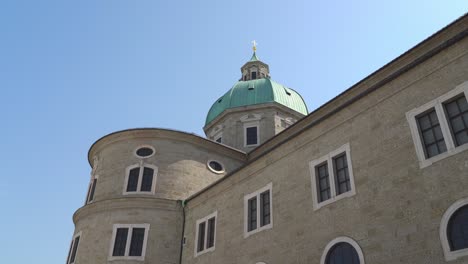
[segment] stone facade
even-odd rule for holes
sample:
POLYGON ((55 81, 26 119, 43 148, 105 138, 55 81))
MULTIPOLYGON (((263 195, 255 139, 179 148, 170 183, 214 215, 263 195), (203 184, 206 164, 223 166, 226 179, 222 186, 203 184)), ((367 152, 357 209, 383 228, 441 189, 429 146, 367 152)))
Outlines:
POLYGON ((328 252, 336 242, 346 242, 356 249, 360 263, 384 264, 405 263, 411 264, 468 263, 468 252, 464 251, 453 257, 444 252, 444 214, 459 201, 468 201, 468 144, 458 146, 454 152, 437 159, 430 165, 422 166, 417 154, 408 113, 454 90, 468 95, 468 16, 464 16, 285 130, 281 127, 290 113, 278 106, 251 106, 226 113, 205 130, 210 140, 181 132, 156 129, 138 129, 119 132, 103 137, 92 146, 89 155, 94 175, 99 175, 94 200, 78 210, 74 215, 75 233, 81 236, 74 263, 175 263, 247 263, 288 264, 324 263, 328 252), (352 191, 324 202, 318 200, 316 188, 317 167, 323 160, 333 163, 345 148, 352 191), (114 224, 149 224, 145 260, 111 259, 114 224), (142 162, 152 164, 158 168, 155 193, 124 195, 126 168, 143 161, 133 154, 137 147, 146 145, 154 147, 156 153, 142 162), (248 233, 246 226, 246 198, 269 186, 271 200, 270 221, 262 231, 248 233), (259 122, 270 127, 260 145, 247 154, 229 146, 239 146, 242 116, 260 115, 259 122), (200 255, 196 253, 200 220, 214 213, 216 226, 213 247, 200 255), (209 160, 216 160, 225 166, 225 173, 215 174, 206 167, 209 160), (228 140, 220 144, 213 141, 219 129, 228 140))

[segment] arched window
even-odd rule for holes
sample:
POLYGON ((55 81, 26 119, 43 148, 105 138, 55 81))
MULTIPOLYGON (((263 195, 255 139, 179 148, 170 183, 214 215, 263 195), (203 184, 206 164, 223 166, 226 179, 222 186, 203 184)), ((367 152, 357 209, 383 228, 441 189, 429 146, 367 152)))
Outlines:
POLYGON ((443 217, 440 227, 440 237, 445 257, 447 261, 456 259, 462 256, 468 256, 468 198, 465 198, 458 201, 448 208, 443 217))
POLYGON ((334 245, 330 250, 327 255, 326 260, 326 264, 359 264, 359 258, 357 252, 354 248, 354 247, 349 244, 345 242, 341 242, 339 243, 334 245))
POLYGON ((320 264, 365 264, 363 254, 358 244, 352 239, 348 237, 339 237, 329 242, 323 253, 320 264))

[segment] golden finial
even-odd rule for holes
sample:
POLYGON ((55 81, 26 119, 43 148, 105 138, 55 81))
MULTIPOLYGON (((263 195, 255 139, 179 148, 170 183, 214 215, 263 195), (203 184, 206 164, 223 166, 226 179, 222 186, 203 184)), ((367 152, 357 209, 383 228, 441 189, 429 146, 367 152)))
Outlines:
POLYGON ((254 39, 252 42, 253 46, 253 51, 256 52, 257 47, 257 43, 254 39))

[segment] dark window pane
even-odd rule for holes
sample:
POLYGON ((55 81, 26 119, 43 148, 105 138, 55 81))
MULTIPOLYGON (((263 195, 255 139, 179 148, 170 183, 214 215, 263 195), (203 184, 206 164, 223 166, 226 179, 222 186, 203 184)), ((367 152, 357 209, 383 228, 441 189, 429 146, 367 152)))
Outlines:
POLYGON ((257 228, 257 198, 255 197, 248 200, 248 231, 251 231, 257 228))
POLYGON ((130 249, 129 256, 141 256, 142 254, 143 244, 144 240, 145 230, 144 228, 133 228, 131 239, 130 249))
POLYGON ((316 177, 317 191, 318 201, 321 202, 327 200, 331 198, 331 191, 329 181, 328 167, 327 162, 324 163, 316 167, 316 177))
POLYGON ((146 157, 151 156, 154 152, 151 148, 145 147, 138 149, 136 152, 137 155, 141 157, 146 157))
POLYGON ((260 194, 260 226, 264 226, 270 224, 270 219, 271 215, 270 211, 270 192, 269 190, 260 194))
POLYGON ((351 245, 347 243, 342 242, 333 246, 328 253, 326 259, 325 263, 328 264, 360 264, 358 255, 355 249, 351 245))
POLYGON ((198 243, 197 252, 203 251, 204 250, 205 242, 205 234, 206 222, 203 222, 199 224, 198 237, 198 243))
POLYGON ((130 170, 128 179, 127 190, 125 191, 129 192, 133 192, 137 191, 138 180, 139 176, 140 168, 135 168, 130 170))
POLYGON ((257 72, 252 72, 251 75, 252 75, 252 79, 256 79, 257 75, 257 72))
POLYGON ((72 242, 71 240, 68 256, 67 259, 67 264, 71 263, 70 262, 71 251, 72 251, 74 241, 72 238, 72 242))
POLYGON ((75 259, 76 255, 79 242, 80 238, 79 236, 75 238, 73 245, 72 253, 71 254, 69 263, 74 263, 75 261, 75 259))
POLYGON ((113 251, 113 256, 123 256, 125 255, 125 251, 128 233, 128 228, 117 228, 116 234, 113 251))
POLYGON ((93 201, 94 197, 95 190, 97 181, 97 179, 94 179, 91 186, 89 195, 88 202, 89 202, 93 201))
POLYGON ((154 171, 152 168, 144 167, 143 174, 142 178, 141 191, 146 192, 151 192, 152 190, 153 179, 154 171))
POLYGON ((468 104, 465 96, 463 95, 451 101, 444 104, 447 117, 449 121, 450 128, 455 141, 456 146, 459 146, 468 143, 468 104))
POLYGON ((447 229, 447 234, 450 247, 451 251, 459 250, 468 248, 468 205, 465 205, 456 211, 452 216, 449 221, 447 229))
POLYGON ((215 219, 214 217, 208 220, 207 241, 207 248, 210 248, 214 246, 215 230, 215 219))
POLYGON ((222 166, 219 162, 215 161, 210 161, 209 164, 208 164, 211 169, 215 171, 219 172, 223 171, 223 167, 222 166))
POLYGON ((349 173, 346 157, 346 153, 344 153, 334 158, 333 157, 334 165, 335 176, 336 186, 336 191, 337 195, 347 192, 351 190, 350 186, 350 182, 349 173))
POLYGON ((250 127, 246 128, 246 135, 247 139, 246 141, 247 145, 256 145, 258 143, 257 132, 257 127, 250 127))
POLYGON ((429 110, 429 111, 418 116, 416 118, 418 124, 419 132, 421 136, 421 139, 425 153, 426 158, 430 158, 446 151, 446 145, 444 139, 437 116, 436 112, 434 108, 429 110))
POLYGON ((216 142, 221 143, 222 141, 222 137, 220 137, 216 139, 216 142))

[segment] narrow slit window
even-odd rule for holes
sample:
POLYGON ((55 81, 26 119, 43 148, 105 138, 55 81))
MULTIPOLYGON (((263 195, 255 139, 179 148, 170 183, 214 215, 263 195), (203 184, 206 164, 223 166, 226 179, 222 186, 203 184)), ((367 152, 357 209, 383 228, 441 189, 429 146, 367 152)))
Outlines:
POLYGON ((69 255, 68 264, 72 264, 76 262, 75 261, 79 244, 80 239, 80 235, 76 235, 72 241, 70 248, 69 255))

